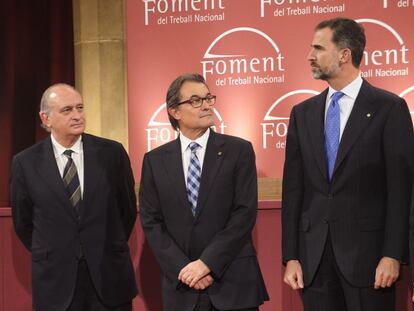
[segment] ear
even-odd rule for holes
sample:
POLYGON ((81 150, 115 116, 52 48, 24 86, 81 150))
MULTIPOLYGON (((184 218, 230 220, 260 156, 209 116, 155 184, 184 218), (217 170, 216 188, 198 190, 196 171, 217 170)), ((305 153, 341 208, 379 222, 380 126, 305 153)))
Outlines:
POLYGON ((352 54, 350 49, 346 48, 341 51, 340 62, 344 64, 345 63, 353 62, 352 61, 352 54))
POLYGON ((181 118, 180 113, 179 107, 178 106, 174 107, 168 108, 168 111, 169 115, 173 117, 174 119, 179 120, 181 118))
POLYGON ((45 112, 39 112, 39 115, 43 125, 47 127, 48 128, 50 128, 50 118, 49 114, 48 114, 45 112))

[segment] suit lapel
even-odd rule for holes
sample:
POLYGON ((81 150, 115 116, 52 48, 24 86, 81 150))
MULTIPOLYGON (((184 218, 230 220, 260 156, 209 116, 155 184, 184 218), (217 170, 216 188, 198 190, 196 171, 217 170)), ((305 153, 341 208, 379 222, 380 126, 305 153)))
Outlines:
POLYGON ((83 196, 82 203, 80 209, 80 215, 81 220, 86 210, 92 203, 91 201, 94 196, 94 192, 96 191, 97 185, 103 173, 103 170, 100 166, 98 161, 99 157, 98 151, 91 136, 87 134, 83 134, 82 137, 83 152, 84 162, 84 183, 83 196))
POLYGON ((71 206, 68 194, 64 186, 63 181, 58 168, 54 154, 52 143, 50 137, 43 142, 43 151, 40 155, 38 170, 39 175, 40 175, 51 190, 61 202, 60 206, 76 220, 76 214, 74 208, 71 206))
POLYGON ((359 93, 354 104, 354 106, 351 113, 344 130, 339 147, 334 169, 333 175, 335 175, 335 172, 341 164, 352 147, 364 130, 369 124, 375 115, 377 107, 372 104, 374 100, 374 95, 372 92, 372 87, 364 80, 359 93))
POLYGON ((186 209, 191 215, 191 210, 189 202, 187 197, 186 186, 184 175, 182 160, 182 156, 180 139, 178 137, 170 146, 170 147, 166 152, 163 158, 163 163, 169 179, 171 185, 174 185, 174 188, 179 198, 179 199, 186 208, 186 209))
POLYGON ((197 204, 196 213, 196 219, 198 218, 201 212, 205 205, 205 202, 208 196, 209 192, 213 185, 213 183, 221 165, 225 156, 225 153, 223 149, 224 145, 224 141, 214 132, 210 129, 210 134, 206 149, 206 151, 203 164, 200 188, 197 204))
POLYGON ((307 126, 311 139, 313 149, 317 163, 323 177, 327 180, 327 165, 325 153, 324 124, 324 114, 327 92, 328 94, 328 88, 324 92, 316 96, 314 103, 311 104, 315 106, 307 110, 306 119, 307 126))

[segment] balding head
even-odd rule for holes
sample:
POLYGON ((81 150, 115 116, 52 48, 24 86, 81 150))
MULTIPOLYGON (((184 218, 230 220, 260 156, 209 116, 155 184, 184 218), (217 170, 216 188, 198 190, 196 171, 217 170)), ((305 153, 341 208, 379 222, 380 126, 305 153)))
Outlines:
POLYGON ((79 92, 72 86, 68 84, 63 83, 59 83, 57 84, 52 85, 45 90, 41 98, 40 107, 40 112, 45 112, 43 113, 49 114, 50 112, 50 106, 49 101, 55 99, 62 90, 72 91, 78 93, 80 97, 79 92))
POLYGON ((85 120, 82 97, 76 89, 67 84, 56 84, 49 87, 44 93, 41 100, 39 114, 42 121, 42 125, 46 130, 51 132, 55 139, 57 139, 62 145, 67 146, 76 141, 83 132, 85 128, 85 120))

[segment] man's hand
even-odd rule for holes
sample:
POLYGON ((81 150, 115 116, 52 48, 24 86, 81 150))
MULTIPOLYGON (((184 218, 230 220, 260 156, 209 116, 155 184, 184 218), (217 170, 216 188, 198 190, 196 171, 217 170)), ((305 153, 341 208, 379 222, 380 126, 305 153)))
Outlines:
POLYGON ((207 288, 212 285, 214 280, 211 275, 208 274, 197 282, 194 287, 197 290, 203 290, 207 288))
POLYGON ((303 279, 303 275, 300 262, 297 260, 289 260, 287 263, 285 272, 284 277, 284 282, 289 285, 292 289, 296 290, 297 289, 303 289, 304 287, 303 279))
POLYGON ((191 288, 195 286, 195 284, 212 271, 199 259, 190 263, 181 270, 179 274, 178 279, 182 282, 186 284, 191 288))
POLYGON ((382 288, 391 287, 398 277, 399 276, 400 264, 398 260, 388 257, 383 257, 380 261, 376 269, 374 288, 377 289, 382 288))

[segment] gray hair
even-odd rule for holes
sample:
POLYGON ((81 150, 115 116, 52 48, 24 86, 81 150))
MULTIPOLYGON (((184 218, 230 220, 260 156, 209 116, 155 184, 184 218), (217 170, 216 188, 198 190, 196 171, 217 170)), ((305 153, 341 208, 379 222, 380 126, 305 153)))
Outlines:
MULTIPOLYGON (((52 94, 57 87, 62 87, 71 89, 77 92, 77 90, 72 86, 68 84, 64 83, 57 83, 50 86, 46 89, 42 95, 40 103, 40 107, 39 111, 45 113, 46 115, 50 115, 50 107, 49 102, 51 94, 52 94)), ((50 132, 50 129, 41 122, 41 127, 45 129, 46 131, 50 132)))

